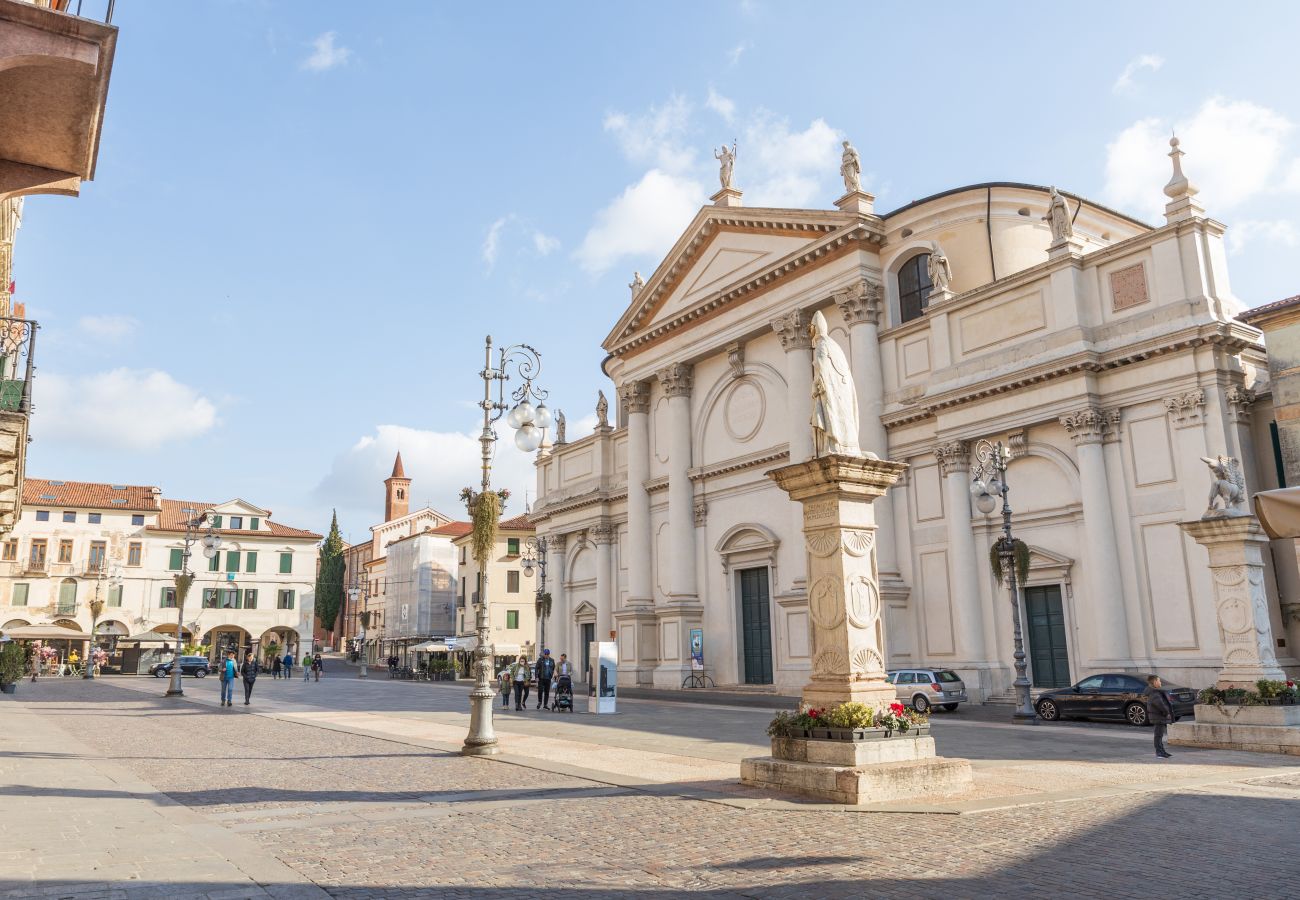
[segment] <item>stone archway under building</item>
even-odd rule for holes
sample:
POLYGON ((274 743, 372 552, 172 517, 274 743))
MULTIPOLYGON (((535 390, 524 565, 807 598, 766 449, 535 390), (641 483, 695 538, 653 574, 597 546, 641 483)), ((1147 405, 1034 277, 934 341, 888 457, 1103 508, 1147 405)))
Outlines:
POLYGON ((201 643, 208 648, 208 655, 210 660, 217 660, 222 658, 225 652, 229 651, 235 654, 236 660, 242 660, 243 654, 247 651, 254 648, 254 644, 251 634, 245 629, 239 626, 226 624, 215 626, 208 630, 203 636, 201 643))
POLYGON ((278 654, 281 658, 289 651, 295 659, 300 658, 302 652, 301 645, 301 637, 295 628, 287 626, 278 626, 265 630, 257 640, 258 652, 265 656, 272 642, 278 646, 278 654))
POLYGON ((31 624, 28 620, 17 618, 6 622, 0 627, 0 631, 6 631, 13 628, 27 626, 31 624))

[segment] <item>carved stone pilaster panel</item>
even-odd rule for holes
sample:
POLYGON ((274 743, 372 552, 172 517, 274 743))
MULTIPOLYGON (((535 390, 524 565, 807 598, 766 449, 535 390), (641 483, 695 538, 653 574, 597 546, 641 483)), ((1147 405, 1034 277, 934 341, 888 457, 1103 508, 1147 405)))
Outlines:
POLYGON ((1068 415, 1059 417, 1060 424, 1064 426, 1076 445, 1094 444, 1102 442, 1109 427, 1109 420, 1106 412, 1096 407, 1088 407, 1068 415))
POLYGON ((1204 421, 1205 395, 1203 389, 1196 389, 1171 397, 1165 398, 1163 402, 1173 426, 1179 429, 1199 425, 1204 421))
POLYGON ((956 440, 938 445, 934 448, 934 453, 939 463, 941 475, 946 478, 950 474, 970 472, 970 447, 968 441, 956 440))
POLYGON ((803 310, 795 310, 772 321, 771 326, 778 336, 782 346, 787 353, 796 350, 806 350, 811 348, 811 337, 809 329, 810 318, 803 310))
POLYGON ((693 366, 683 363, 674 363, 656 373, 667 397, 690 397, 693 387, 693 366))
POLYGON ((626 383, 619 387, 619 396, 629 414, 640 413, 648 413, 650 401, 650 385, 644 381, 635 381, 626 383))
POLYGON ((1225 391, 1225 398, 1228 404, 1229 419, 1235 424, 1247 425, 1251 422, 1252 406, 1256 399, 1256 392, 1237 385, 1232 385, 1225 391))
POLYGON ((865 324, 879 325, 883 302, 883 288, 880 283, 864 278, 849 287, 836 292, 832 296, 846 323, 850 327, 856 324, 865 324))
POLYGON ((694 523, 697 527, 701 527, 705 525, 707 521, 708 504, 704 499, 699 499, 695 501, 693 509, 694 523))

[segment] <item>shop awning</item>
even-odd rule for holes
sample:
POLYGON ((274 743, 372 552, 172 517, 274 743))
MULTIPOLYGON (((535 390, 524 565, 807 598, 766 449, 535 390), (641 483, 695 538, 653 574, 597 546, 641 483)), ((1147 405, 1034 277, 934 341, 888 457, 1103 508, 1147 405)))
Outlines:
POLYGON ((446 643, 442 641, 434 641, 430 640, 416 645, 409 648, 411 650, 417 652, 436 652, 441 653, 448 652, 449 649, 446 643))
POLYGON ((165 634, 155 631, 147 631, 119 638, 119 643, 158 643, 171 644, 175 642, 175 638, 174 634, 165 634))
POLYGON ((1256 515, 1265 531, 1272 538, 1300 538, 1300 488, 1284 488, 1256 493, 1253 498, 1256 515))
MULTIPOLYGON (((455 652, 472 652, 478 647, 477 636, 457 637, 455 646, 450 649, 455 652)), ((518 655, 522 647, 516 643, 509 643, 497 642, 494 646, 494 652, 495 656, 510 655, 518 655)))
POLYGON ((78 629, 74 630, 51 624, 19 626, 4 631, 5 636, 15 640, 59 640, 88 641, 92 639, 90 635, 78 629))

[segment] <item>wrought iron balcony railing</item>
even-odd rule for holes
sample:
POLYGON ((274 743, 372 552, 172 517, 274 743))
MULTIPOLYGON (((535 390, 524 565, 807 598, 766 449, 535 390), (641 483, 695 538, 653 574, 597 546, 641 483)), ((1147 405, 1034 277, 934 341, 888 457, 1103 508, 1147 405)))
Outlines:
POLYGON ((36 6, 52 10, 111 24, 116 0, 27 0, 36 6))
POLYGON ((14 318, 0 318, 0 410, 26 414, 30 412, 31 385, 34 368, 33 355, 37 323, 30 320, 14 318))

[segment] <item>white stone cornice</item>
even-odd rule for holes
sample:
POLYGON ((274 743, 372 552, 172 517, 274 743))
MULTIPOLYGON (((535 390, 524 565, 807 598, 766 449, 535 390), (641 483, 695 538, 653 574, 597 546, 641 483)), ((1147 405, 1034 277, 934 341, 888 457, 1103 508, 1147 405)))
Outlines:
POLYGON ((1206 402, 1204 390, 1198 388, 1163 400, 1164 405, 1174 427, 1179 429, 1196 426, 1202 423, 1204 419, 1204 410, 1206 402))
POLYGON ((809 329, 809 317, 804 311, 797 309, 778 317, 771 322, 771 327, 778 337, 784 350, 788 352, 796 350, 806 350, 811 348, 811 335, 809 329))
POLYGON ((674 363, 662 369, 657 374, 665 394, 669 397, 690 397, 692 391, 694 374, 692 365, 684 363, 674 363))
POLYGON ((1073 413, 1059 417, 1060 424, 1064 426, 1076 445, 1097 444, 1102 443, 1109 425, 1109 420, 1106 412, 1096 407, 1086 407, 1073 413))
POLYGON ((724 475, 750 468, 767 465, 789 459, 789 452, 785 444, 756 453, 725 460, 711 465, 692 469, 689 474, 692 481, 697 482, 704 481, 724 475))
POLYGON ((852 285, 832 294, 832 298, 848 325, 865 324, 879 325, 883 303, 883 286, 878 282, 863 278, 852 285))
POLYGON ((933 451, 939 463, 941 475, 945 477, 952 474, 969 472, 970 466, 970 450, 968 442, 960 439, 936 445, 933 451))
POLYGON ((633 381, 621 385, 618 389, 619 397, 629 414, 642 413, 648 413, 650 400, 650 385, 644 381, 633 381))

